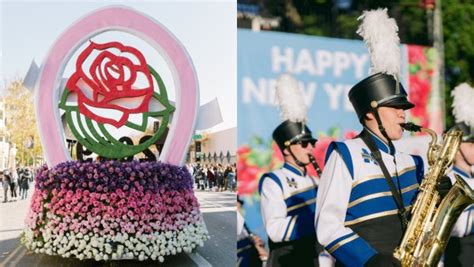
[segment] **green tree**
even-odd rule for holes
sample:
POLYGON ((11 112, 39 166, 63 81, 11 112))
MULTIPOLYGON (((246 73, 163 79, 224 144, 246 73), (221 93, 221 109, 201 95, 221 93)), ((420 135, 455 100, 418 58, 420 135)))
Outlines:
POLYGON ((449 0, 442 0, 443 20, 443 29, 445 53, 446 87, 445 86, 446 105, 447 109, 446 124, 448 127, 454 124, 451 106, 452 102, 451 91, 458 85, 463 82, 469 82, 473 87, 474 77, 474 26, 474 3, 471 1, 449 0))
POLYGON ((6 106, 6 128, 10 135, 10 141, 16 145, 17 149, 17 162, 19 166, 33 165, 37 155, 42 155, 42 150, 38 131, 37 131, 33 100, 33 94, 24 87, 21 79, 16 79, 7 83, 6 90, 6 94, 4 98, 6 106), (28 140, 33 141, 33 147, 28 147, 28 140))

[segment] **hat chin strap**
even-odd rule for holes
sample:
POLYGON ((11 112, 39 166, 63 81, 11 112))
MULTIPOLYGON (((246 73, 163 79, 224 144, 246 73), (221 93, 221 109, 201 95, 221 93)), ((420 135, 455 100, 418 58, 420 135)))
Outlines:
POLYGON ((390 139, 382 123, 379 115, 378 110, 377 108, 373 108, 372 111, 374 115, 378 125, 378 128, 382 135, 384 136, 388 143, 390 149, 390 153, 392 151, 394 151, 394 147, 391 138, 390 139))
POLYGON ((304 163, 301 161, 297 159, 297 158, 292 151, 290 146, 287 146, 288 150, 295 161, 296 164, 304 169, 304 173, 306 176, 306 165, 307 165, 311 162, 305 163, 304 163))

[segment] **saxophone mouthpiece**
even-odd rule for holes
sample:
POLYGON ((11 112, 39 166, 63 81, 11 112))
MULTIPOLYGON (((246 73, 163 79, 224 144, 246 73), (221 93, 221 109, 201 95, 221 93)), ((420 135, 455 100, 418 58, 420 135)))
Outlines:
POLYGON ((399 125, 405 130, 412 132, 418 132, 422 131, 422 127, 410 122, 406 123, 403 123, 399 125))

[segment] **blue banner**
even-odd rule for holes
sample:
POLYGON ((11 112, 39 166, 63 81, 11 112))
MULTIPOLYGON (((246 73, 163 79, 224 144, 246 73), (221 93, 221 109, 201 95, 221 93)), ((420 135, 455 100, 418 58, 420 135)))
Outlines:
POLYGON ((278 77, 283 73, 291 73, 298 80, 303 91, 308 108, 308 125, 316 136, 320 133, 327 133, 332 129, 341 129, 339 138, 347 131, 359 131, 361 128, 347 95, 351 87, 368 75, 370 64, 370 58, 367 49, 362 41, 309 36, 293 34, 272 32, 256 32, 240 29, 238 35, 238 145, 246 144, 254 136, 259 136, 266 140, 270 139, 272 131, 281 121, 278 108, 275 104, 275 84, 278 77))

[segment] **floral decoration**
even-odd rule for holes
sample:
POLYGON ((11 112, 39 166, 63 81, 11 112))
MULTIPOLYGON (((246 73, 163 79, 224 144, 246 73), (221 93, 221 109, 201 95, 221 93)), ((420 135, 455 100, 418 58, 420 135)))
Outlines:
POLYGON ((243 195, 254 194, 258 188, 258 180, 261 175, 273 169, 277 168, 283 164, 283 157, 277 145, 273 141, 264 142, 260 137, 254 137, 249 145, 242 145, 237 152, 237 163, 238 185, 238 194, 243 195))
POLYGON ((430 127, 429 104, 432 87, 431 85, 435 69, 434 61, 436 56, 435 51, 433 48, 414 45, 408 45, 408 52, 409 76, 409 100, 416 106, 410 110, 411 120, 425 128, 430 127))
POLYGON ((76 162, 72 161, 59 164, 50 170, 45 165, 37 172, 35 189, 26 221, 26 228, 22 235, 21 241, 29 249, 37 253, 43 253, 65 257, 75 257, 79 259, 114 260, 131 258, 141 260, 156 260, 163 262, 165 256, 172 255, 183 252, 190 252, 209 238, 208 233, 199 211, 198 204, 193 192, 191 176, 185 168, 158 162, 123 162, 115 161, 93 162, 76 162))

